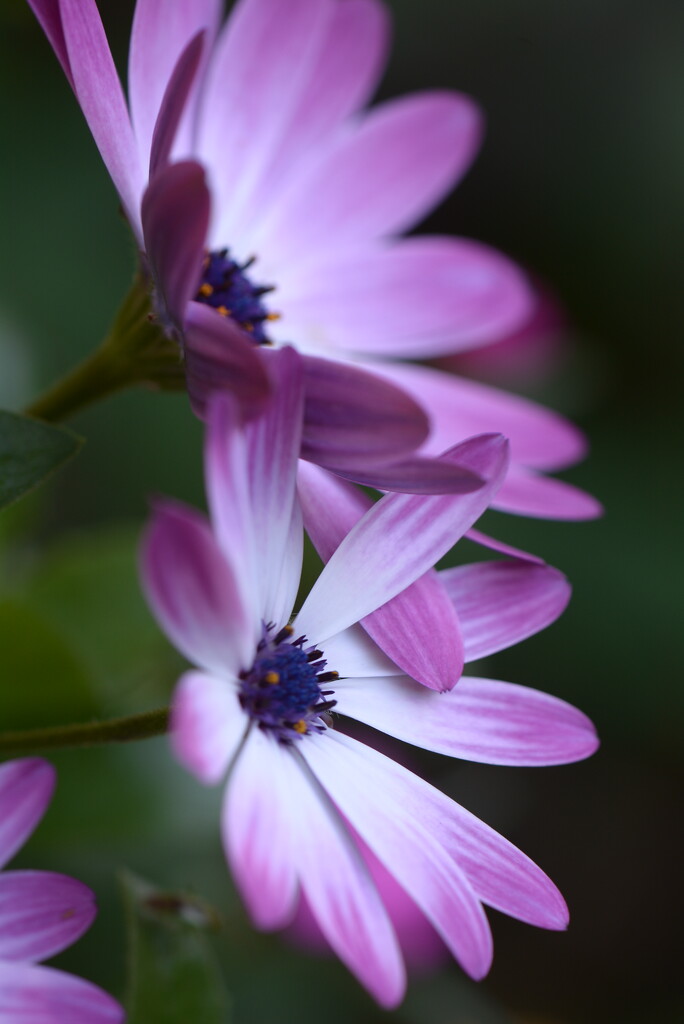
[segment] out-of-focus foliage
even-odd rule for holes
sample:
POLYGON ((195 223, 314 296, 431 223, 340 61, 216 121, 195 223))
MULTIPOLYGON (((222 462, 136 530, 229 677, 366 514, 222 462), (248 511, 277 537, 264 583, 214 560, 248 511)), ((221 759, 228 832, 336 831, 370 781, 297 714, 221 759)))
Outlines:
POLYGON ((0 508, 7 506, 37 486, 78 452, 82 441, 70 431, 0 410, 0 508))

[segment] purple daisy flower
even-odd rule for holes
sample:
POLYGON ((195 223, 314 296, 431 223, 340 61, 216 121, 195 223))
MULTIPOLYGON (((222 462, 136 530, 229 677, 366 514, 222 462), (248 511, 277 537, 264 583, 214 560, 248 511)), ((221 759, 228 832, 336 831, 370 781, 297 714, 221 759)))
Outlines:
MULTIPOLYGON (((117 189, 134 232, 153 269, 162 317, 183 334, 190 395, 200 412, 211 387, 230 386, 252 406, 264 396, 265 382, 255 342, 292 343, 307 355, 307 413, 303 438, 305 456, 336 470, 356 470, 399 459, 427 440, 422 454, 433 454, 474 433, 496 429, 511 440, 512 463, 494 505, 522 514, 582 519, 599 513, 596 501, 569 485, 542 475, 575 463, 586 451, 582 434, 564 419, 526 400, 434 370, 393 360, 434 358, 489 343, 517 328, 531 312, 528 281, 506 257, 477 242, 447 237, 400 237, 449 192, 468 169, 482 136, 482 117, 470 98, 444 90, 416 94, 363 110, 382 73, 389 41, 388 11, 376 0, 240 0, 221 29, 221 0, 137 1, 130 46, 127 107, 94 0, 29 0, 71 83, 117 189)), ((440 490, 427 465, 408 460, 394 475, 405 490, 440 490)))
MULTIPOLYGON (((206 469, 211 525, 194 510, 168 501, 157 505, 144 539, 140 564, 144 587, 155 615, 176 646, 198 667, 181 678, 173 702, 172 743, 180 761, 206 784, 228 777, 222 823, 224 849, 255 925, 270 930, 290 923, 301 892, 331 947, 384 1007, 398 1004, 405 988, 404 968, 395 930, 356 842, 361 840, 414 902, 470 976, 481 978, 489 968, 493 945, 482 903, 545 928, 565 928, 568 913, 561 895, 545 874, 511 844, 423 780, 378 752, 333 728, 333 715, 347 715, 427 749, 495 764, 558 764, 589 756, 598 744, 591 723, 573 706, 537 691, 492 680, 464 680, 451 693, 437 694, 407 678, 356 624, 413 583, 474 523, 501 484, 507 468, 507 442, 496 434, 468 439, 441 457, 470 467, 486 481, 476 493, 441 496, 388 494, 363 515, 335 551, 299 611, 291 617, 299 582, 302 552, 302 516, 295 485, 304 401, 301 360, 287 348, 272 354, 279 365, 273 396, 263 415, 242 426, 232 397, 218 394, 209 402, 206 469)), ((510 643, 545 624, 567 600, 567 584, 552 570, 537 567, 535 580, 527 563, 513 571, 510 590, 493 578, 501 569, 456 570, 447 578, 471 655, 510 643), (522 610, 510 610, 510 598, 522 601, 522 610)), ((430 653, 430 632, 412 639, 430 653)))
MULTIPOLYGON (((84 980, 52 968, 39 965, 38 961, 54 956, 75 942, 90 926, 96 914, 94 895, 84 884, 65 876, 45 871, 19 870, 0 873, 0 1020, 5 1024, 91 1024, 115 1024, 124 1020, 124 1010, 105 992, 84 980)), ((40 759, 28 758, 0 764, 0 868, 4 866, 29 837, 44 814, 54 790, 55 772, 50 764, 40 759)))

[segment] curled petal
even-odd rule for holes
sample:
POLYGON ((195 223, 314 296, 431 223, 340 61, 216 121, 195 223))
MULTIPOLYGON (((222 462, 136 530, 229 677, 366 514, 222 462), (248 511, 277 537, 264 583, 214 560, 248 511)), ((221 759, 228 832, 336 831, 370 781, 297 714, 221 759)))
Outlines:
POLYGON ((181 54, 165 91, 155 125, 150 152, 149 173, 152 178, 168 163, 178 130, 201 60, 204 42, 204 32, 199 32, 190 41, 181 54))
POLYGON ((26 758, 6 762, 0 766, 0 867, 4 866, 23 845, 45 813, 54 791, 56 776, 54 768, 48 762, 38 758, 26 758))

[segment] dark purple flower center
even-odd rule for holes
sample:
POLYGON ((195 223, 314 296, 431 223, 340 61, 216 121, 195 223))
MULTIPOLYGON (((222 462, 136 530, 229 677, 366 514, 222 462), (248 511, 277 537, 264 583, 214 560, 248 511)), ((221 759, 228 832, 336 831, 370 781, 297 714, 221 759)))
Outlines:
POLYGON ((278 319, 278 314, 269 312, 262 301, 263 296, 273 290, 273 286, 253 284, 245 272, 255 261, 254 256, 241 265, 229 257, 229 250, 225 249, 208 253, 204 259, 202 280, 194 300, 212 306, 220 315, 231 318, 252 336, 257 344, 271 344, 263 327, 267 322, 278 319))
POLYGON ((328 723, 323 717, 337 702, 329 699, 334 691, 321 689, 322 685, 338 678, 338 673, 327 671, 323 652, 308 644, 305 635, 291 641, 292 627, 286 626, 271 639, 272 628, 266 628, 253 666, 249 671, 241 673, 240 701, 244 710, 263 730, 273 732, 281 742, 289 743, 311 731, 324 731, 328 723))

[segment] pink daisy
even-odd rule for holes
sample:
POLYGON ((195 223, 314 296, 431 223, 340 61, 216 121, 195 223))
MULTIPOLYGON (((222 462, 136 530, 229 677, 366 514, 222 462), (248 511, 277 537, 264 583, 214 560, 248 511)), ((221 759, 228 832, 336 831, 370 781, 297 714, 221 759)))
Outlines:
MULTIPOLYGON (((503 255, 471 240, 440 237, 399 238, 449 192, 468 169, 483 133, 480 112, 468 97, 442 90, 416 94, 363 110, 382 73, 389 41, 388 12, 375 0, 240 0, 220 29, 221 0, 176 0, 138 0, 131 36, 127 106, 94 0, 29 0, 71 83, 117 189, 138 242, 152 265, 162 317, 182 330, 191 398, 200 411, 210 386, 231 386, 250 404, 263 396, 264 380, 247 340, 294 344, 308 356, 305 455, 336 470, 400 458, 430 435, 423 452, 435 454, 459 439, 487 429, 503 433, 511 440, 512 464, 494 505, 519 513, 581 519, 599 512, 596 501, 566 484, 541 475, 574 463, 586 450, 582 435, 562 418, 523 399, 439 371, 395 361, 430 358, 489 343, 517 328, 530 312, 529 288, 522 274, 503 255)), ((425 466, 417 482, 410 463, 402 468, 405 489, 427 489, 425 466)))
MULTIPOLYGON (((123 1009, 106 993, 88 982, 59 970, 39 965, 38 961, 54 956, 75 942, 90 926, 97 912, 93 894, 83 883, 62 875, 44 871, 18 870, 0 873, 0 1021, 5 1024, 115 1024, 124 1020, 123 1009)), ((54 790, 55 772, 51 765, 40 759, 13 760, 0 765, 0 868, 4 866, 29 837, 44 814, 54 790)))
MULTIPOLYGON (((386 495, 359 520, 335 551, 299 611, 292 617, 301 568, 302 518, 295 487, 304 397, 301 360, 286 347, 272 355, 279 365, 273 397, 264 414, 242 426, 231 397, 217 394, 209 404, 206 466, 211 522, 185 506, 167 502, 157 505, 143 542, 141 564, 144 587, 156 617, 179 650, 197 667, 181 678, 174 698, 172 741, 177 757, 205 784, 228 777, 221 829, 227 857, 253 921, 263 929, 280 928, 291 921, 301 892, 331 947, 384 1007, 397 1005, 405 989, 404 968, 395 930, 356 842, 362 841, 425 916, 466 971, 478 979, 489 969, 493 945, 482 902, 542 927, 565 928, 566 905, 552 882, 522 853, 458 805, 395 762, 334 728, 331 713, 346 715, 433 751, 495 764, 558 764, 589 756, 598 743, 590 721, 570 705, 537 691, 492 680, 464 680, 449 694, 434 693, 405 676, 356 624, 417 580, 473 524, 501 484, 507 468, 507 442, 496 434, 469 439, 443 455, 475 470, 486 483, 476 493, 444 496, 386 495)), ((538 601, 527 599, 525 615, 508 611, 508 598, 525 592, 520 580, 496 602, 500 583, 478 569, 473 590, 466 570, 449 577, 471 653, 510 642, 534 630, 549 613, 543 595, 558 609, 568 597, 560 575, 544 568, 542 588, 525 578, 538 601)), ((415 638, 429 654, 431 634, 415 638)))

